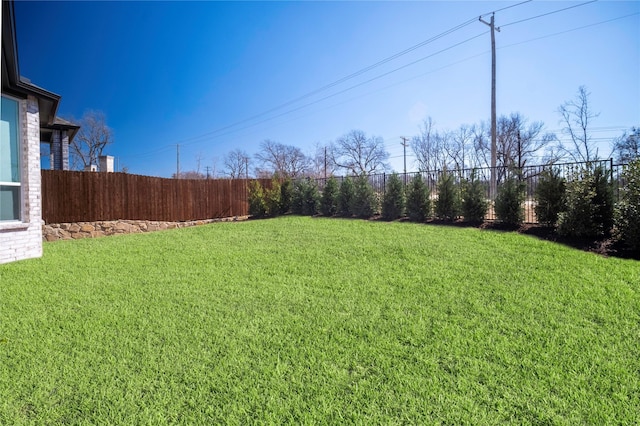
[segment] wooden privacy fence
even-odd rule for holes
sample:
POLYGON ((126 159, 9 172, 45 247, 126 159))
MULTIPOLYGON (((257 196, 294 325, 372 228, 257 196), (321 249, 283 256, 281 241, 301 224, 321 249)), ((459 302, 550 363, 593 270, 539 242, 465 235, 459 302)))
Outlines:
MULTIPOLYGON (((248 215, 248 179, 177 180, 120 173, 106 173, 42 170, 42 186, 43 220, 47 223, 83 222, 117 220, 188 221, 248 215)), ((265 180, 264 184, 271 180, 265 180)))

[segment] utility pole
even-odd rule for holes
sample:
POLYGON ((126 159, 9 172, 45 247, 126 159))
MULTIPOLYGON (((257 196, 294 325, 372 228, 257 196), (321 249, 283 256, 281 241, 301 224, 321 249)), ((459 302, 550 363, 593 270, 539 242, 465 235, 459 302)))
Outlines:
POLYGON ((497 192, 497 176, 496 172, 497 162, 497 157, 496 134, 497 129, 496 108, 496 63, 495 40, 495 31, 500 31, 500 28, 495 27, 494 15, 493 13, 489 22, 484 21, 480 15, 479 21, 489 26, 491 30, 492 69, 491 107, 491 179, 490 198, 494 199, 497 192))
POLYGON ((401 145, 403 146, 404 168, 404 184, 406 185, 407 170, 406 161, 406 150, 408 138, 403 136, 399 137, 402 139, 401 145))
POLYGON ((248 158, 245 158, 245 173, 246 179, 249 179, 248 166, 248 160, 249 162, 248 158))
POLYGON ((211 168, 210 166, 207 166, 205 167, 206 171, 206 178, 209 179, 210 179, 210 175, 209 172, 211 168))
POLYGON ((179 149, 180 145, 178 144, 176 144, 177 151, 176 164, 176 179, 179 179, 180 177, 180 153, 179 149))

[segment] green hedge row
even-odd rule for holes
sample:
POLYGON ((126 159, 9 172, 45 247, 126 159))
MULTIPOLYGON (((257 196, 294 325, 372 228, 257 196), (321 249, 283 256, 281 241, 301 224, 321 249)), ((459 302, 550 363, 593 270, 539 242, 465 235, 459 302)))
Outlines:
MULTIPOLYGON (((294 181, 274 178, 270 188, 263 188, 256 180, 249 186, 249 211, 253 217, 268 217, 290 212, 294 214, 369 218, 379 214, 385 220, 394 220, 405 217, 414 222, 424 222, 431 218, 451 221, 460 218, 469 222, 483 222, 490 206, 484 186, 473 173, 470 178, 457 183, 452 173, 443 172, 437 183, 437 197, 432 201, 429 188, 418 174, 405 186, 397 174, 392 174, 387 182, 384 195, 376 194, 367 176, 349 177, 339 182, 333 177, 327 180, 321 193, 315 180, 306 178, 294 181)), ((640 160, 635 160, 626 167, 621 177, 623 184, 619 203, 614 204, 613 188, 606 170, 601 167, 585 167, 564 179, 557 170, 547 169, 541 174, 535 193, 536 205, 534 210, 540 224, 556 227, 559 234, 565 236, 592 238, 613 235, 636 249, 640 249, 640 160)), ((498 188, 494 206, 497 219, 505 224, 518 225, 524 221, 525 184, 516 177, 507 178, 498 188)))

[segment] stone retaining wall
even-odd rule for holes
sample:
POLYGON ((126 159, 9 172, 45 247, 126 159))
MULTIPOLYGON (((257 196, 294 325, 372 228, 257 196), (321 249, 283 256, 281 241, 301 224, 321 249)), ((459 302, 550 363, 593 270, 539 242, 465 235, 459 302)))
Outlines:
POLYGON ((130 220, 87 222, 52 224, 43 225, 43 240, 47 241, 66 240, 88 238, 94 238, 120 234, 141 233, 202 225, 217 222, 226 222, 231 221, 246 220, 247 216, 224 218, 182 222, 173 222, 130 220))

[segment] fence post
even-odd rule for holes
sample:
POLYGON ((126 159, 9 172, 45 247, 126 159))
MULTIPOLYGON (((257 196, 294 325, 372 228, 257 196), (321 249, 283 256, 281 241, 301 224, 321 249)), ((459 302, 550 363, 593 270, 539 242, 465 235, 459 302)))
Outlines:
POLYGON ((383 183, 382 194, 385 195, 386 193, 386 173, 383 172, 383 183))
POLYGON ((610 167, 610 177, 611 183, 613 186, 614 181, 613 166, 613 158, 611 158, 609 159, 610 167))

